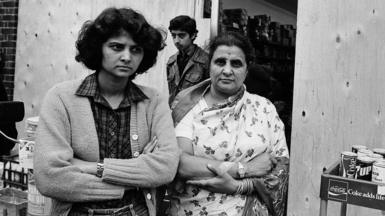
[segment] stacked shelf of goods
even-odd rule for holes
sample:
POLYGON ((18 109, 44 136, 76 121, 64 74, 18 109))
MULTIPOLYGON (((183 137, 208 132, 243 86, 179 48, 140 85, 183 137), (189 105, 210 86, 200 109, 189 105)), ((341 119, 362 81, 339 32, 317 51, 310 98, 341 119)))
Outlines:
MULTIPOLYGON (((272 21, 270 16, 266 15, 261 15, 249 16, 247 10, 243 8, 238 8, 234 9, 225 9, 220 12, 220 32, 237 31, 249 38, 254 48, 256 59, 255 63, 266 68, 265 73, 269 76, 272 81, 270 87, 272 92, 271 97, 267 96, 273 103, 282 105, 279 111, 280 116, 284 122, 285 126, 285 132, 289 147, 290 149, 291 121, 291 112, 293 93, 294 73, 296 34, 296 28, 292 25, 281 24, 278 22, 272 21)), ((258 82, 258 80, 252 80, 248 83, 258 82)), ((256 74, 260 73, 259 71, 253 72, 256 74)))
POLYGON ((37 125, 38 126, 39 117, 31 117, 26 120, 25 133, 26 131, 26 137, 19 140, 18 147, 19 145, 19 154, 14 156, 4 157, 3 160, 3 174, 2 179, 4 188, 0 190, 0 197, 5 200, 0 199, 0 210, 6 211, 8 215, 12 215, 13 210, 11 209, 17 208, 20 216, 22 215, 26 215, 26 211, 30 215, 49 215, 49 211, 51 203, 50 199, 41 195, 36 188, 34 179, 33 168, 33 155, 37 125), (20 202, 16 203, 15 199, 18 194, 20 197, 20 202), (11 199, 7 199, 8 194, 12 194, 11 199))
POLYGON ((3 157, 3 176, 2 174, 3 186, 5 188, 13 188, 23 190, 23 191, 28 189, 28 170, 21 167, 19 163, 18 158, 17 156, 6 156, 8 157, 3 157))
POLYGON ((224 31, 234 31, 239 32, 244 35, 247 35, 247 28, 248 18, 247 11, 244 9, 239 8, 237 9, 227 9, 223 10, 223 15, 222 20, 224 31))
POLYGON ((344 204, 351 204, 359 206, 382 210, 385 210, 385 184, 369 181, 357 179, 352 179, 340 176, 339 177, 340 162, 337 162, 334 164, 321 175, 321 179, 320 198, 323 200, 330 200, 340 202, 344 204))
MULTIPOLYGON (((295 51, 295 38, 296 31, 293 25, 282 25, 278 22, 272 22, 270 16, 264 15, 258 15, 253 17, 249 17, 249 21, 247 27, 248 35, 255 48, 256 54, 259 61, 263 63, 280 64, 290 64, 294 65, 295 51)), ((289 71, 294 68, 288 68, 289 71)))
POLYGON ((10 187, 22 190, 28 190, 28 169, 32 169, 32 160, 34 144, 35 136, 36 131, 39 118, 37 117, 32 117, 27 119, 26 120, 26 124, 25 128, 26 136, 25 138, 19 140, 18 147, 19 145, 19 150, 18 155, 8 156, 3 156, 3 173, 2 177, 3 183, 3 187, 6 188, 10 187))

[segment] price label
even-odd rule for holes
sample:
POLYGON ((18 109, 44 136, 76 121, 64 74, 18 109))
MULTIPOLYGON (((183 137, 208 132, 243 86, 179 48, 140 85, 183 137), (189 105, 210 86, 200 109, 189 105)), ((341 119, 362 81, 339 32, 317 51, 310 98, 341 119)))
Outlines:
POLYGON ((34 147, 35 143, 34 141, 26 140, 20 140, 19 147, 19 162, 21 167, 28 169, 33 169, 33 161, 34 147))

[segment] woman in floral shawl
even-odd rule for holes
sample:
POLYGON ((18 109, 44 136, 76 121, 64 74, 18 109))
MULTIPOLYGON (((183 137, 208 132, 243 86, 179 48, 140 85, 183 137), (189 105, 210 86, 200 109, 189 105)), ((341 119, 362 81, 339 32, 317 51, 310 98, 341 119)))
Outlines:
POLYGON ((228 215, 232 216, 249 215, 284 215, 286 199, 288 172, 288 161, 289 155, 284 132, 284 126, 278 115, 274 106, 269 100, 260 96, 248 93, 243 83, 247 74, 248 65, 253 61, 253 49, 248 39, 237 33, 228 33, 214 38, 210 46, 210 79, 203 82, 180 93, 172 105, 178 143, 183 153, 181 159, 178 170, 178 177, 172 186, 170 215, 228 215))

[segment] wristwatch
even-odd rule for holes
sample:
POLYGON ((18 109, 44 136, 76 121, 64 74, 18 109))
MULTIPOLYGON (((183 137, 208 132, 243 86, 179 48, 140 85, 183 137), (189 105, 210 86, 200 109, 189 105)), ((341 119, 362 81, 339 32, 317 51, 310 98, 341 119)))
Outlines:
POLYGON ((97 167, 96 176, 100 178, 102 177, 104 169, 104 164, 102 163, 97 163, 97 167))
POLYGON ((246 173, 246 169, 244 165, 240 162, 238 162, 238 174, 240 178, 244 178, 246 173))

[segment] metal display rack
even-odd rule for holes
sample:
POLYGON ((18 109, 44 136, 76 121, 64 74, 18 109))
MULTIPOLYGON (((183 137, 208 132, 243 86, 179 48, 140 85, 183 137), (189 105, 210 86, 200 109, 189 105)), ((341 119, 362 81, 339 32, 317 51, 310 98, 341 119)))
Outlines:
POLYGON ((341 203, 341 207, 340 216, 346 216, 347 208, 347 204, 350 204, 374 209, 385 210, 385 184, 362 180, 354 179, 350 179, 343 177, 339 176, 339 161, 329 168, 330 169, 325 170, 321 176, 321 181, 320 196, 321 200, 320 209, 320 216, 327 216, 327 206, 329 200, 339 202, 341 203))

